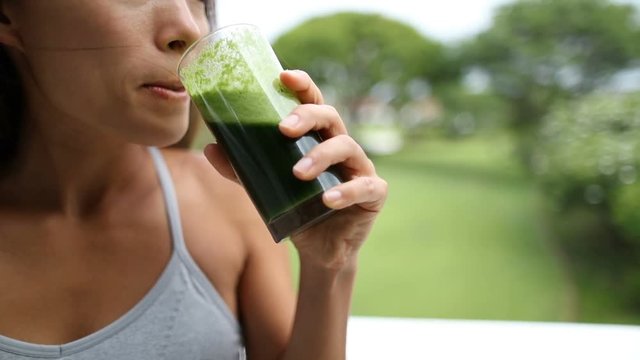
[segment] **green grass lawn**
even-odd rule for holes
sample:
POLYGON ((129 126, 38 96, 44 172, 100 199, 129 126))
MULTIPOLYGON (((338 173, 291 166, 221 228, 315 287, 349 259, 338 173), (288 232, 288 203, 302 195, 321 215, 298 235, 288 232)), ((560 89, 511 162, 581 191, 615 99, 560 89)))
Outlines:
POLYGON ((353 309, 354 314, 396 316, 488 319, 546 320, 564 320, 570 313, 571 286, 567 285, 562 265, 546 237, 544 227, 540 225, 538 195, 531 183, 510 161, 510 142, 505 136, 487 139, 477 138, 460 141, 431 140, 411 145, 399 154, 376 159, 378 171, 390 184, 390 193, 387 205, 362 253, 353 309))

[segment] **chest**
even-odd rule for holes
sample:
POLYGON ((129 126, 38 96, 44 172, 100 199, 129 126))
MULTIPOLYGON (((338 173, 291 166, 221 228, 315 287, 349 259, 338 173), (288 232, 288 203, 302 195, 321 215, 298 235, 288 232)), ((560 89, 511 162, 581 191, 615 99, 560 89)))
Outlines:
MULTIPOLYGON (((132 217, 116 226, 109 224, 86 226, 51 223, 0 222, 0 288, 11 290, 0 292, 0 335, 40 344, 57 344, 70 342, 95 332, 118 319, 136 305, 156 283, 168 263, 172 253, 172 242, 164 208, 156 207, 157 211, 140 218, 132 217)), ((241 261, 233 250, 218 243, 220 237, 203 235, 202 221, 197 214, 186 214, 190 216, 183 224, 186 241, 189 251, 232 311, 236 312, 236 290, 241 261)))
POLYGON ((168 234, 146 223, 138 227, 125 223, 117 227, 72 224, 51 220, 38 223, 17 221, 0 223, 0 287, 9 290, 0 292, 0 334, 18 339, 41 343, 60 343, 81 337, 110 323, 136 304, 153 285, 170 257, 171 247, 168 234))

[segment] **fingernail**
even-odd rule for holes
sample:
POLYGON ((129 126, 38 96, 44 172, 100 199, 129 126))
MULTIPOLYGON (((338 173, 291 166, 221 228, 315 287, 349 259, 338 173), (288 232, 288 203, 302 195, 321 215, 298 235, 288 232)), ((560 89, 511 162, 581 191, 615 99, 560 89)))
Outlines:
POLYGON ((342 197, 342 195, 340 191, 336 190, 329 190, 324 195, 327 201, 331 202, 335 202, 339 201, 342 197))
POLYGON ((303 157, 302 159, 298 161, 298 163, 294 166, 294 170, 301 173, 306 173, 312 167, 313 163, 312 159, 307 157, 303 157))
POLYGON ((281 125, 288 128, 295 128, 299 121, 299 116, 295 114, 292 114, 288 116, 281 120, 280 125, 281 125))

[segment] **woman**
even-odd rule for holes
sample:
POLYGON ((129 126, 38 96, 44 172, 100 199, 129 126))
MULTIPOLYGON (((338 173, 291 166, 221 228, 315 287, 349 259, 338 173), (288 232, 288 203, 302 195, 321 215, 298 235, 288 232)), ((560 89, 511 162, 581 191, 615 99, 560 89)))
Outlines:
POLYGON ((213 12, 213 1, 185 0, 0 0, 0 128, 2 143, 0 201, 0 359, 64 358, 69 359, 239 359, 246 354, 249 359, 343 359, 346 326, 358 252, 386 198, 386 186, 360 147, 348 136, 338 115, 331 107, 322 105, 322 95, 305 72, 287 71, 280 76, 283 83, 295 92, 303 103, 279 126, 286 136, 297 137, 314 128, 330 136, 292 170, 301 179, 312 179, 333 163, 342 163, 349 181, 324 194, 326 205, 340 210, 334 217, 291 238, 302 262, 297 298, 291 287, 286 247, 275 244, 241 187, 235 182, 226 159, 213 144, 205 149, 206 158, 181 149, 157 149, 178 142, 188 128, 189 101, 173 70, 187 46, 209 31, 213 12))

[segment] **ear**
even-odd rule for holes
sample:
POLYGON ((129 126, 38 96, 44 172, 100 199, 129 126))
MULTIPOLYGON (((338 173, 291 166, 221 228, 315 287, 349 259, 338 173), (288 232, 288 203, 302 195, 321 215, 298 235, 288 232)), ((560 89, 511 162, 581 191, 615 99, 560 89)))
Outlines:
POLYGON ((7 11, 6 4, 1 0, 0 1, 0 44, 15 48, 21 50, 23 49, 22 42, 16 28, 15 23, 11 18, 7 11))

